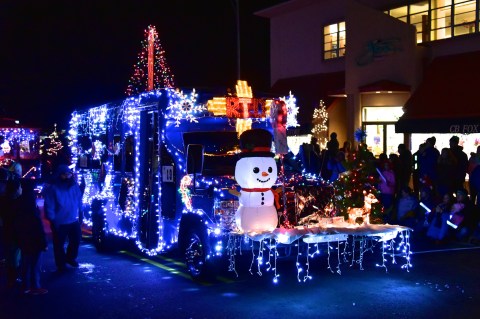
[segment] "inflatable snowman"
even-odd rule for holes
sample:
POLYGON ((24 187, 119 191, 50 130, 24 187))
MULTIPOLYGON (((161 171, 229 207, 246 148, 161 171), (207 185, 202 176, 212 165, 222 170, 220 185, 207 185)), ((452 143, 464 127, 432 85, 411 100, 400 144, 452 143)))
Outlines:
POLYGON ((273 153, 271 152, 272 136, 269 132, 263 129, 251 129, 242 133, 240 137, 240 146, 241 150, 240 159, 237 161, 235 169, 235 178, 241 188, 239 199, 239 207, 235 214, 235 218, 237 226, 242 232, 258 232, 271 231, 277 227, 278 220, 277 213, 275 206, 275 195, 271 188, 277 179, 277 168, 273 153))

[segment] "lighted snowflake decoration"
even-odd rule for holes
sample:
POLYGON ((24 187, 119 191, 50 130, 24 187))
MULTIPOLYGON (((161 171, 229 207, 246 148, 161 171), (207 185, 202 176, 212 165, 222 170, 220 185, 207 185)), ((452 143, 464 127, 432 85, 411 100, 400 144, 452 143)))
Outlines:
POLYGON ((172 92, 170 103, 166 110, 166 117, 168 118, 175 119, 176 126, 179 126, 181 120, 186 120, 190 122, 198 122, 197 117, 205 113, 207 109, 205 105, 197 104, 197 95, 194 89, 190 94, 186 94, 182 91, 178 91, 172 92))
POLYGON ((287 107, 287 125, 286 123, 287 128, 291 127, 295 127, 299 126, 298 122, 297 121, 297 115, 299 111, 299 107, 296 104, 296 98, 292 94, 290 91, 290 95, 287 97, 283 97, 279 100, 284 101, 287 107))

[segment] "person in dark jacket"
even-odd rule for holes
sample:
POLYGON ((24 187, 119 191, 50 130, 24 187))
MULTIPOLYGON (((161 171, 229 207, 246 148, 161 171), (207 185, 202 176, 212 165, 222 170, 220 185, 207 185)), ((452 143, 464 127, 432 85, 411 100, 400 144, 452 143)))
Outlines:
MULTIPOLYGON (((424 149, 421 155, 418 160, 419 170, 420 188, 427 185, 425 184, 432 184, 432 186, 435 186, 437 182, 437 173, 436 168, 438 160, 440 153, 435 147, 436 139, 433 137, 431 137, 426 140, 424 149)), ((433 190, 436 191, 436 189, 433 190)))
POLYGON ((69 167, 63 164, 58 167, 55 180, 49 185, 45 191, 45 198, 44 205, 47 218, 50 222, 52 230, 55 262, 58 270, 61 271, 65 270, 67 264, 76 268, 79 266, 77 259, 81 236, 80 216, 82 205, 82 194, 80 188, 69 167), (68 238, 68 245, 65 252, 65 244, 68 238))
POLYGON ((476 152, 472 152, 470 155, 468 169, 469 178, 469 182, 470 198, 473 204, 478 205, 480 204, 478 200, 478 196, 480 188, 480 145, 476 148, 476 152))
POLYGON ((420 179, 421 181, 420 168, 420 160, 426 147, 426 143, 421 143, 423 144, 420 144, 418 149, 412 156, 412 175, 413 191, 416 197, 417 195, 418 197, 420 190, 421 186, 420 179))
POLYGON ((34 191, 33 181, 29 180, 25 180, 22 184, 23 191, 20 198, 20 202, 17 208, 17 216, 15 220, 15 234, 21 253, 21 272, 22 286, 24 293, 35 295, 45 294, 49 291, 40 286, 41 258, 41 253, 47 250, 47 240, 39 210, 36 204, 36 197, 34 191))
POLYGON ((410 180, 412 175, 413 161, 413 156, 409 149, 407 148, 405 144, 402 143, 398 145, 399 161, 399 174, 397 184, 397 188, 399 191, 402 187, 409 186, 410 180))
POLYGON ((454 183, 454 188, 459 189, 464 188, 464 185, 468 168, 468 158, 467 154, 463 151, 463 147, 459 145, 459 136, 452 136, 449 141, 450 145, 450 149, 457 161, 457 163, 454 172, 455 176, 454 183))
POLYGON ((3 224, 2 241, 5 257, 5 263, 7 279, 7 288, 14 288, 18 278, 18 273, 20 253, 15 235, 14 225, 17 214, 17 208, 21 200, 20 199, 22 192, 20 177, 14 172, 4 171, 7 176, 3 176, 5 184, 3 192, 0 197, 0 218, 3 224))
POLYGON ((457 190, 455 183, 455 175, 454 173, 457 166, 457 160, 449 148, 442 148, 440 157, 438 159, 436 168, 437 172, 437 191, 439 196, 442 197, 446 194, 450 194, 457 190))

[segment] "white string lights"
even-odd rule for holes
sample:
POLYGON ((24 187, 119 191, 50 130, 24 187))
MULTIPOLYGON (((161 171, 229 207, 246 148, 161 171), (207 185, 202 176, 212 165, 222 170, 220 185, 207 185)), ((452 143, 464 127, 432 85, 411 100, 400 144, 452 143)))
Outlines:
MULTIPOLYGON (((373 253, 377 242, 381 244, 381 264, 377 263, 375 266, 385 268, 387 273, 386 256, 391 251, 392 259, 392 265, 396 263, 394 250, 402 251, 395 256, 405 259, 405 263, 400 268, 408 270, 412 267, 408 240, 410 231, 408 228, 369 235, 348 235, 343 236, 329 235, 322 235, 320 241, 311 246, 313 242, 311 236, 305 237, 292 236, 288 245, 293 246, 296 252, 295 263, 298 282, 305 282, 313 279, 310 273, 311 263, 315 258, 321 256, 320 246, 323 242, 326 246, 327 269, 333 274, 342 275, 341 265, 350 263, 350 268, 357 264, 360 270, 364 270, 364 256, 367 251, 373 253), (331 265, 331 259, 336 254, 336 266, 331 265), (351 248, 351 254, 347 253, 351 248), (332 246, 334 242, 338 244, 332 246)), ((274 270, 273 283, 278 283, 280 276, 277 271, 278 246, 285 245, 285 237, 281 243, 277 237, 264 237, 255 239, 244 234, 230 234, 227 246, 229 257, 229 269, 238 277, 235 259, 241 249, 241 239, 247 240, 252 254, 249 271, 251 275, 263 276, 262 269, 269 271, 274 270), (269 255, 268 261, 264 264, 264 253, 269 255)))

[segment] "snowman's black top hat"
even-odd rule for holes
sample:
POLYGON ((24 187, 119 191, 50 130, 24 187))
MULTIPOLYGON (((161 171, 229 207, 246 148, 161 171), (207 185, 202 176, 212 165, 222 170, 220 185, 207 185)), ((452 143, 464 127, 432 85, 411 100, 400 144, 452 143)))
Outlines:
POLYGON ((241 148, 240 158, 249 157, 274 157, 275 154, 271 152, 272 138, 273 140, 272 134, 268 131, 264 129, 251 129, 243 132, 240 136, 240 150, 241 148))

